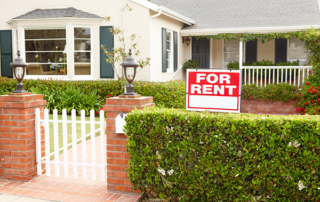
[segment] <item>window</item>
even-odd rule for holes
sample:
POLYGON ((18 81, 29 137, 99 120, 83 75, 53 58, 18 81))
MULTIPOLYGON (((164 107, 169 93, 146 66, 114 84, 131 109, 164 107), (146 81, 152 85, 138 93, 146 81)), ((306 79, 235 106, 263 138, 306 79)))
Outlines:
MULTIPOLYGON (((233 62, 235 61, 239 62, 239 41, 237 40, 224 40, 223 47, 223 69, 226 69, 229 62, 233 62)), ((244 57, 244 55, 246 54, 243 54, 243 59, 244 57)), ((244 47, 243 45, 243 49, 244 50, 244 47)), ((243 53, 245 52, 243 51, 243 53)))
POLYGON ((91 75, 92 73, 91 66, 92 66, 91 62, 92 54, 91 49, 92 31, 91 27, 74 27, 74 71, 75 75, 91 75))
POLYGON ((167 30, 166 40, 167 46, 166 44, 167 50, 167 72, 169 73, 173 72, 173 36, 172 32, 167 30))
POLYGON ((27 67, 26 75, 67 75, 67 64, 66 33, 66 29, 60 28, 62 29, 25 29, 24 33, 25 35, 25 47, 26 61, 29 65, 27 67))
POLYGON ((304 45, 306 44, 298 39, 289 39, 288 44, 288 61, 292 62, 298 60, 299 60, 300 66, 306 65, 309 61, 311 56, 310 53, 304 45))

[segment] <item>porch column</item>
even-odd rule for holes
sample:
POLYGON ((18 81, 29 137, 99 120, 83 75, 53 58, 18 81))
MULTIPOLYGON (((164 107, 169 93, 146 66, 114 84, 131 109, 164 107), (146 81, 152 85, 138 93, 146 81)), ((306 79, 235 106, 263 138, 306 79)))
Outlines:
POLYGON ((239 69, 241 70, 242 69, 243 57, 243 42, 241 38, 239 44, 239 50, 240 48, 239 53, 239 69))

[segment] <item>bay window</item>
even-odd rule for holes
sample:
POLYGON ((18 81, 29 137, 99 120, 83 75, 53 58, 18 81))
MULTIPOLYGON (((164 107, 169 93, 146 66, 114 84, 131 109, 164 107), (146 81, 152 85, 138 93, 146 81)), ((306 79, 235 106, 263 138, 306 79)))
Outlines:
POLYGON ((26 75, 67 75, 67 51, 66 28, 59 28, 57 29, 25 29, 24 31, 25 53, 26 61, 29 65, 27 67, 26 75))
POLYGON ((91 70, 92 64, 92 54, 91 50, 92 38, 92 28, 90 27, 76 27, 76 25, 73 29, 74 35, 74 50, 73 48, 74 56, 74 73, 76 76, 79 75, 85 75, 89 76, 92 75, 92 68, 91 70))

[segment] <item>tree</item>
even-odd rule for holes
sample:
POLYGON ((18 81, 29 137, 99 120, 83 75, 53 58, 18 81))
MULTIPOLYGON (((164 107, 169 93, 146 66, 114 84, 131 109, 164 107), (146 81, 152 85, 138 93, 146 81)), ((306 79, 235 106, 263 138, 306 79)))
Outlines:
MULTIPOLYGON (((110 28, 109 29, 109 30, 113 35, 117 37, 117 41, 118 41, 120 45, 119 47, 115 47, 111 50, 107 49, 105 45, 101 44, 101 47, 104 51, 104 55, 105 53, 107 57, 106 62, 111 64, 114 71, 117 77, 121 82, 121 84, 124 88, 124 90, 126 90, 125 86, 126 82, 123 69, 120 64, 128 57, 128 50, 126 50, 125 34, 124 32, 123 25, 124 15, 133 10, 132 9, 128 4, 124 4, 126 5, 119 9, 120 19, 120 27, 110 28)), ((132 47, 132 55, 136 57, 140 56, 140 52, 138 48, 138 44, 140 39, 140 35, 138 38, 136 34, 131 34, 129 38, 130 44, 131 49, 132 47)), ((145 58, 147 59, 138 59, 137 61, 139 64, 140 70, 144 67, 150 64, 150 58, 145 58)), ((108 16, 104 18, 105 22, 107 22, 111 21, 111 17, 108 16)))

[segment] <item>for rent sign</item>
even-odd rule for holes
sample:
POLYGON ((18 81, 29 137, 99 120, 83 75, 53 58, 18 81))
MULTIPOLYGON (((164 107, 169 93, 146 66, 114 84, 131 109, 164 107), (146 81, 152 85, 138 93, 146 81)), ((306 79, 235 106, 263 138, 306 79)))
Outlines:
POLYGON ((208 110, 209 111, 240 112, 240 98, 239 96, 241 91, 240 76, 240 70, 212 70, 214 69, 206 70, 193 70, 187 69, 187 81, 186 85, 187 90, 186 99, 186 106, 187 110, 200 111, 208 110))

